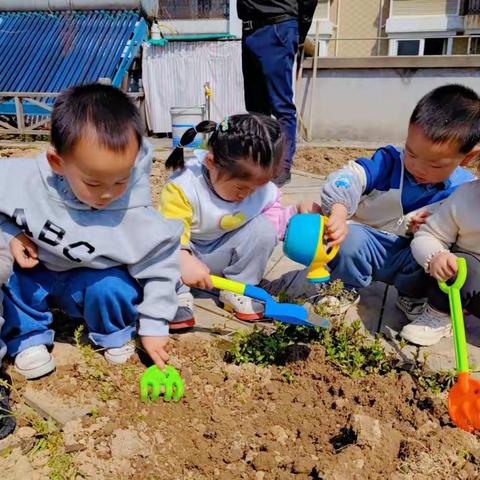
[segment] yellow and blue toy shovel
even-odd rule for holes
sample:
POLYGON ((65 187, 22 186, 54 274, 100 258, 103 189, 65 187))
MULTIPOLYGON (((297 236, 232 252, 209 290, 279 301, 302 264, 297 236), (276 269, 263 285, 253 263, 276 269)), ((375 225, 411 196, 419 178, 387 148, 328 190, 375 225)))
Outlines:
POLYGON ((264 289, 251 285, 238 282, 213 275, 210 276, 214 287, 222 290, 226 290, 237 294, 246 296, 265 303, 265 308, 264 313, 266 317, 272 318, 280 322, 290 324, 304 326, 320 326, 324 327, 324 325, 317 325, 307 320, 307 310, 301 305, 285 303, 277 303, 264 289))
POLYGON ((468 355, 460 291, 464 284, 467 276, 467 266, 464 258, 458 258, 457 263, 458 267, 457 276, 452 285, 448 285, 444 282, 439 282, 439 287, 443 292, 448 294, 451 314, 458 376, 455 385, 449 390, 448 397, 448 410, 453 422, 459 427, 469 432, 480 429, 480 382, 471 377, 469 371, 468 355))

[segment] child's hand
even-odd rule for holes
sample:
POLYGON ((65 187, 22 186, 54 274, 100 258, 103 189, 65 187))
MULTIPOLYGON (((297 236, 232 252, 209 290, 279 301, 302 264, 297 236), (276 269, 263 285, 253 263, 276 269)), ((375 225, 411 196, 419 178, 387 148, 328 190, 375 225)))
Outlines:
POLYGON ((426 221, 431 214, 431 212, 426 211, 422 211, 417 213, 411 217, 408 229, 409 234, 410 233, 415 234, 419 229, 426 221))
POLYGON ((455 276, 457 272, 457 257, 450 252, 440 252, 434 256, 431 260, 429 265, 429 269, 430 275, 434 277, 436 280, 445 281, 455 276))
POLYGON ((141 341, 143 346, 148 354, 157 366, 162 370, 164 369, 165 363, 169 360, 169 356, 166 350, 166 346, 168 345, 169 341, 169 336, 141 336, 141 341))
POLYGON ((341 244, 345 239, 348 232, 348 226, 347 222, 348 214, 347 208, 341 204, 334 204, 331 209, 331 213, 326 225, 326 235, 329 241, 328 246, 330 247, 341 244))
POLYGON ((180 265, 182 282, 186 285, 192 287, 196 287, 202 289, 209 289, 213 288, 210 276, 210 272, 207 266, 187 250, 181 250, 180 255, 180 265))
POLYGON ((14 259, 21 268, 31 268, 35 267, 39 263, 37 251, 37 247, 24 233, 20 233, 10 241, 10 250, 14 259))
POLYGON ((322 213, 321 207, 315 202, 309 201, 304 201, 297 204, 297 212, 300 213, 322 213))

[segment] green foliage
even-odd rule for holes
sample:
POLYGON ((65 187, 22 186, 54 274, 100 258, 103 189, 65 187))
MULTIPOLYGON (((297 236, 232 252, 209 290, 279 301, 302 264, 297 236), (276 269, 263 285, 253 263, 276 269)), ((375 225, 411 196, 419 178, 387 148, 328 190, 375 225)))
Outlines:
POLYGON ((360 321, 356 321, 349 325, 334 321, 330 329, 325 329, 318 327, 295 327, 277 323, 275 331, 269 333, 264 330, 255 329, 250 332, 241 331, 236 333, 233 338, 233 344, 227 355, 226 360, 237 364, 252 363, 263 366, 270 365, 284 365, 289 346, 300 343, 318 343, 324 346, 327 358, 346 374, 353 377, 357 377, 372 373, 386 373, 392 369, 394 361, 393 357, 386 353, 378 338, 372 339, 362 332, 360 321))
POLYGON ((28 454, 32 458, 40 451, 48 450, 49 458, 47 465, 50 469, 48 475, 49 479, 54 480, 65 480, 76 479, 80 473, 76 466, 72 455, 65 452, 63 439, 63 435, 54 421, 50 419, 44 420, 33 411, 25 416, 25 420, 36 432, 35 438, 36 442, 28 454))
POLYGON ((281 373, 283 380, 287 383, 291 384, 295 382, 295 376, 291 371, 287 369, 283 369, 281 373))
MULTIPOLYGON (((255 328, 251 331, 239 331, 234 334, 232 345, 225 355, 225 360, 237 364, 252 363, 262 366, 275 365, 284 366, 291 346, 297 344, 314 343, 323 345, 327 359, 343 373, 349 377, 356 378, 371 374, 385 375, 391 372, 398 372, 397 361, 393 353, 387 353, 378 336, 374 338, 363 332, 359 320, 346 324, 334 319, 329 330, 318 327, 297 327, 278 323, 273 331, 255 328)), ((451 387, 455 380, 455 373, 451 371, 429 372, 426 367, 426 357, 421 361, 415 358, 415 367, 409 372, 421 387, 435 394, 439 393, 451 387)), ((281 376, 289 383, 294 380, 293 374, 288 370, 284 369, 281 376)))

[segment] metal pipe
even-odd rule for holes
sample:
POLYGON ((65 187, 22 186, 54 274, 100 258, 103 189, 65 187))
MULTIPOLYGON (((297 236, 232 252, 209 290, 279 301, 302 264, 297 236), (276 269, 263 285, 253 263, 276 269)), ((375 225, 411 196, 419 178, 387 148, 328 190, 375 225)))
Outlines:
POLYGON ((158 12, 158 0, 17 0, 13 1, 9 0, 0 0, 0 11, 38 11, 47 10, 52 11, 75 10, 96 10, 100 9, 109 10, 132 9, 141 9, 149 16, 157 16, 158 12))
MULTIPOLYGON (((383 20, 383 12, 384 4, 383 0, 379 0, 379 14, 378 18, 377 35, 379 37, 381 37, 383 20)), ((377 41, 377 56, 381 55, 380 54, 381 48, 381 41, 377 41)))
POLYGON ((340 28, 340 1, 342 0, 337 0, 336 17, 336 30, 335 43, 334 56, 337 57, 338 55, 338 43, 340 28))

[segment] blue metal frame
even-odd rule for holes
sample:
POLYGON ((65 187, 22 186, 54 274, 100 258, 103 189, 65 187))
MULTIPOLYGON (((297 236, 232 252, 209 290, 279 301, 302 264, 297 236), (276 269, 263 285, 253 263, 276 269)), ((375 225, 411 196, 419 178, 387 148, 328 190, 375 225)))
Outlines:
POLYGON ((133 60, 136 56, 141 47, 142 43, 148 39, 148 25, 142 17, 138 23, 135 29, 135 33, 132 39, 129 41, 128 46, 123 59, 112 82, 114 86, 120 86, 123 79, 128 71, 133 60))
MULTIPOLYGON (((141 46, 148 38, 148 26, 144 19, 136 11, 98 11, 54 12, 0 12, 0 92, 59 92, 72 85, 97 81, 101 77, 112 78, 112 85, 119 87, 141 46)), ((24 115, 50 115, 49 111, 24 99, 24 115)), ((12 99, 0 103, 0 114, 15 115, 15 104, 12 99)), ((40 99, 48 105, 53 105, 54 97, 40 99)))

